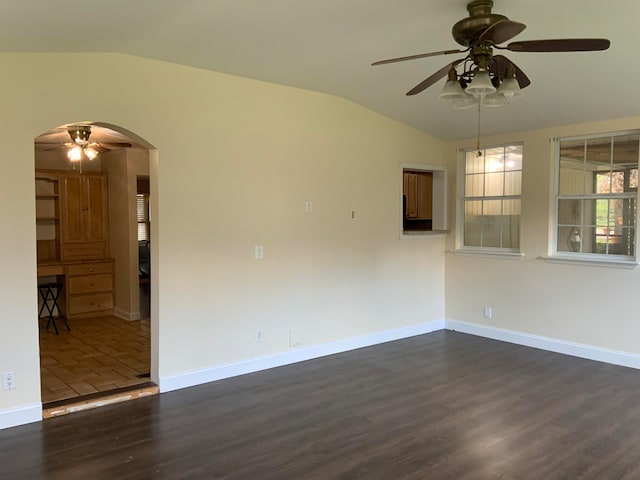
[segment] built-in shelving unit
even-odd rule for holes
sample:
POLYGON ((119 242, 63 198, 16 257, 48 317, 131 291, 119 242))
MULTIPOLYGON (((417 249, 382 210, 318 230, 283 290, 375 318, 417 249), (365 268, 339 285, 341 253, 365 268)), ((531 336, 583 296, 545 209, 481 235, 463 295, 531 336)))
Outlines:
POLYGON ((36 204, 36 228, 37 250, 38 263, 60 261, 60 224, 59 185, 58 176, 42 172, 36 172, 35 180, 36 204))
POLYGON ((108 214, 108 201, 107 178, 105 174, 96 172, 83 174, 72 173, 65 171, 37 170, 35 176, 36 228, 38 271, 40 276, 56 276, 59 284, 64 286, 60 303, 64 305, 65 315, 69 318, 101 315, 111 312, 114 306, 114 277, 115 267, 113 259, 109 257, 108 214))

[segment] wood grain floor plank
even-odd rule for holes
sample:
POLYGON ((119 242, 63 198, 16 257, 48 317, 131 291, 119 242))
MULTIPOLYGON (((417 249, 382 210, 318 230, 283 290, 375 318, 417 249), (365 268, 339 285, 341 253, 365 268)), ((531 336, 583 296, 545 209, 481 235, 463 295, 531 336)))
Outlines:
POLYGON ((640 479, 640 371, 609 365, 457 333, 442 331, 125 403, 0 431, 0 479, 60 478, 123 479, 326 480, 331 479, 404 480, 567 479, 606 480, 640 479))

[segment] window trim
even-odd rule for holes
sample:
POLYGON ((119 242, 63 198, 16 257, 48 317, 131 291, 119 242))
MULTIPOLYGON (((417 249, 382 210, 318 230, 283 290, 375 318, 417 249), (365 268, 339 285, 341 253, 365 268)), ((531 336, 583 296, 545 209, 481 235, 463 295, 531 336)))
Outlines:
POLYGON ((446 237, 449 232, 447 225, 448 218, 447 209, 447 167, 440 165, 430 165, 424 164, 400 163, 399 186, 399 221, 400 239, 441 238, 446 237), (432 197, 433 201, 432 214, 433 218, 432 223, 432 230, 425 230, 405 231, 403 227, 403 221, 404 215, 403 206, 404 184, 404 174, 406 170, 433 173, 433 188, 432 197))
MULTIPOLYGON (((634 231, 635 236, 633 256, 558 251, 558 206, 560 182, 560 145, 562 141, 573 141, 578 140, 587 141, 592 139, 640 134, 640 129, 627 130, 561 137, 555 137, 551 139, 554 145, 553 151, 554 179, 551 200, 553 207, 553 215, 551 222, 549 255, 538 257, 546 262, 552 264, 578 265, 604 267, 634 269, 640 264, 638 256, 638 224, 639 214, 637 210, 634 231)), ((579 195, 580 199, 598 199, 609 198, 601 194, 579 195)), ((638 195, 640 188, 635 191, 636 206, 640 199, 638 195)), ((626 194, 616 195, 616 198, 622 198, 626 194)), ((564 194, 563 198, 568 198, 573 196, 564 194)), ((640 154, 637 165, 640 169, 640 154)), ((632 192, 625 192, 627 195, 632 192)))
MULTIPOLYGON (((450 252, 455 255, 464 255, 485 257, 519 259, 525 257, 522 251, 521 234, 518 242, 519 248, 481 247, 483 246, 464 246, 464 206, 466 181, 466 153, 470 151, 476 151, 478 148, 458 148, 458 154, 457 171, 459 172, 457 180, 457 210, 455 249, 450 252)), ((513 146, 522 146, 523 153, 522 166, 521 172, 524 172, 524 141, 510 142, 497 144, 483 147, 483 150, 513 146)), ((518 198, 521 202, 521 220, 522 218, 522 179, 524 175, 521 176, 521 188, 519 196, 501 196, 502 199, 509 198, 518 198)))

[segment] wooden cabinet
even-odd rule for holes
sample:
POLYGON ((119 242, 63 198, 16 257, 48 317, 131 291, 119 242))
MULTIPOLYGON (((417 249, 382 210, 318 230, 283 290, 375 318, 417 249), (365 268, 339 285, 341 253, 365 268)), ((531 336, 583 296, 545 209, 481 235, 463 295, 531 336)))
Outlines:
POLYGON ((114 260, 109 258, 108 207, 107 176, 101 173, 76 174, 64 171, 50 171, 38 170, 35 175, 36 189, 36 216, 38 276, 52 275, 64 276, 65 290, 64 297, 61 301, 67 317, 71 318, 109 314, 114 306, 114 260))
POLYGON ((110 313, 114 306, 114 262, 110 258, 102 261, 66 265, 66 287, 67 295, 66 299, 67 315, 70 318, 81 316, 102 315, 110 313))
POLYGON ((61 229, 61 260, 89 259, 107 257, 109 253, 108 224, 108 206, 107 179, 104 174, 93 173, 89 174, 64 174, 60 175, 61 189, 60 199, 61 203, 60 215, 61 229))
POLYGON ((407 219, 416 220, 431 220, 433 208, 433 176, 432 172, 405 172, 403 175, 403 194, 405 198, 406 206, 405 214, 407 219))

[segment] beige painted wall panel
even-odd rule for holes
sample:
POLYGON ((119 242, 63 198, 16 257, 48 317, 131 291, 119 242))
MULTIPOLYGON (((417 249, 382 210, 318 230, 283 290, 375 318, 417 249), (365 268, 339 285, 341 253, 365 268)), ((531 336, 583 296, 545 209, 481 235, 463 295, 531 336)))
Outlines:
POLYGON ((442 164, 447 160, 445 144, 347 101, 330 96, 128 56, 93 54, 1 54, 4 75, 0 79, 0 94, 7 123, 0 133, 0 162, 6 174, 0 178, 0 217, 7 230, 0 238, 3 275, 0 281, 0 301, 5 306, 0 325, 13 336, 0 350, 0 370, 15 370, 18 390, 0 393, 0 411, 40 401, 36 311, 33 138, 63 123, 93 121, 125 127, 158 148, 152 156, 154 226, 152 331, 160 348, 154 350, 154 375, 167 376, 288 351, 288 330, 298 328, 307 346, 444 318, 444 239, 400 240, 400 163, 442 164), (254 245, 264 245, 265 260, 253 259, 254 245), (264 330, 264 342, 255 343, 255 329, 264 330), (313 214, 304 214, 304 202, 313 201, 313 214), (358 213, 355 221, 348 218, 352 209, 358 213), (64 94, 73 83, 74 96, 64 94))
POLYGON ((130 233, 129 190, 129 185, 126 150, 117 150, 101 154, 102 168, 108 175, 109 215, 110 256, 115 259, 115 308, 122 312, 131 312, 133 307, 130 292, 130 280, 129 275, 130 267, 130 244, 129 237, 130 233))

